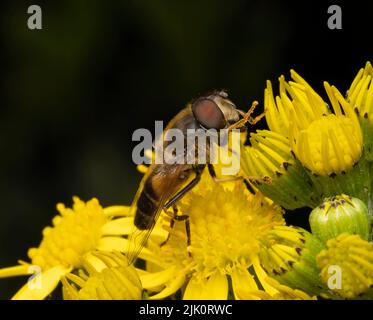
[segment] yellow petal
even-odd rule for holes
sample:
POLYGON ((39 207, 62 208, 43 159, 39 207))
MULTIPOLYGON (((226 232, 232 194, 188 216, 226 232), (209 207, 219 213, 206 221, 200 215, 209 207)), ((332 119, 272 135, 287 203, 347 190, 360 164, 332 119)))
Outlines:
POLYGON ((231 276, 232 280, 232 284, 233 290, 235 297, 235 299, 239 300, 244 299, 250 299, 248 295, 250 291, 258 290, 257 284, 256 283, 253 277, 249 272, 247 269, 245 269, 235 268, 233 271, 231 276))
POLYGON ((79 298, 78 291, 65 279, 67 278, 63 276, 61 279, 62 284, 63 284, 62 288, 62 292, 63 300, 78 300, 79 298))
POLYGON ((147 275, 151 273, 147 271, 139 268, 135 267, 137 273, 140 277, 141 279, 141 276, 147 275))
POLYGON ((189 282, 185 291, 183 299, 186 300, 226 300, 228 296, 228 283, 227 276, 217 272, 208 279, 209 280, 202 282, 196 281, 193 277, 189 282))
POLYGON ((140 276, 141 281, 144 289, 150 289, 150 290, 165 284, 166 283, 175 275, 175 266, 172 267, 167 269, 159 272, 153 273, 148 273, 144 275, 140 276))
POLYGON ((107 251, 117 250, 122 252, 125 251, 128 246, 128 240, 123 238, 106 236, 100 239, 99 243, 97 247, 98 250, 107 251))
POLYGON ((278 290, 277 290, 266 281, 266 280, 268 277, 267 275, 261 266, 259 260, 257 256, 255 259, 254 257, 253 265, 255 272, 262 286, 266 292, 272 296, 273 296, 278 293, 278 290))
POLYGON ((89 253, 84 256, 84 260, 88 263, 86 264, 89 265, 94 268, 97 272, 101 272, 103 269, 107 268, 107 266, 102 260, 95 256, 91 253, 89 253))
MULTIPOLYGON (((128 240, 123 238, 107 236, 102 238, 101 238, 97 247, 98 250, 107 251, 111 251, 116 250, 125 253, 128 249, 128 240)), ((158 265, 162 266, 162 262, 149 250, 146 248, 142 248, 142 249, 139 255, 139 258, 155 263, 158 265)))
POLYGON ((119 206, 113 206, 107 207, 103 209, 106 216, 126 216, 129 214, 130 210, 129 211, 130 207, 128 206, 121 206, 117 205, 119 206))
POLYGON ((121 235, 130 234, 132 230, 133 226, 133 218, 131 217, 125 217, 123 218, 115 219, 110 221, 103 226, 102 229, 102 233, 105 235, 121 235))
MULTIPOLYGON (((158 261, 154 262, 147 260, 146 261, 146 271, 150 273, 155 273, 166 269, 167 267, 168 269, 167 265, 164 265, 164 260, 162 264, 162 262, 158 256, 159 263, 158 261)), ((155 260, 154 258, 153 260, 155 260)))
POLYGON ((181 272, 180 274, 175 277, 175 279, 160 292, 158 294, 148 297, 152 300, 163 299, 171 295, 181 288, 185 281, 185 273, 181 272))
POLYGON ((164 268, 164 262, 161 260, 159 254, 158 256, 148 249, 147 248, 143 248, 140 253, 139 256, 139 258, 151 263, 156 265, 157 266, 164 268))
POLYGON ((165 229, 161 228, 154 228, 152 231, 151 236, 151 240, 158 244, 158 245, 165 241, 167 239, 168 233, 165 229))
POLYGON ((11 298, 14 300, 41 300, 45 298, 55 289, 59 282, 62 276, 69 272, 70 272, 71 268, 67 268, 62 266, 56 266, 45 271, 40 274, 40 276, 36 276, 31 282, 30 280, 11 298))
POLYGON ((30 269, 30 265, 16 265, 18 266, 9 267, 0 269, 0 278, 4 278, 9 277, 26 275, 34 273, 30 269))

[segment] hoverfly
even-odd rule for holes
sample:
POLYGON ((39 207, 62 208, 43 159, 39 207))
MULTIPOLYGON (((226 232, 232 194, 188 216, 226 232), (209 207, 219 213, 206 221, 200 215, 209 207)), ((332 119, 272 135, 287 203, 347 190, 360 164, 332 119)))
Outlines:
MULTIPOLYGON (((178 215, 175 204, 200 181, 202 172, 207 166, 210 174, 215 181, 224 180, 217 178, 213 165, 208 161, 201 163, 189 164, 186 160, 183 164, 151 164, 141 182, 131 207, 130 216, 134 216, 134 231, 130 234, 127 255, 129 264, 133 263, 141 252, 162 210, 166 210, 173 206, 174 212, 170 227, 172 228, 175 221, 185 221, 188 244, 189 246, 191 241, 188 215, 178 215)), ((246 130, 246 123, 254 124, 264 117, 264 113, 255 118, 250 117, 258 103, 254 102, 247 113, 236 108, 232 101, 228 99, 228 94, 224 91, 215 91, 210 94, 199 97, 190 103, 175 116, 165 128, 164 133, 171 128, 180 129, 186 137, 188 129, 201 129, 205 130, 214 129, 218 131, 224 129, 230 130, 235 129, 246 130)), ((162 139, 165 147, 171 142, 162 139)), ((197 155, 202 150, 193 150, 193 154, 197 155)), ((209 160, 208 147, 205 151, 209 160)), ((188 157, 185 151, 182 157, 188 157)))

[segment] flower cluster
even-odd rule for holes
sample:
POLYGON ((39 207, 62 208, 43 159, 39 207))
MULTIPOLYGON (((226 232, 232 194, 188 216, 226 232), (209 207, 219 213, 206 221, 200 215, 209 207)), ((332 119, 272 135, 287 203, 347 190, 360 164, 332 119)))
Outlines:
POLYGON ((267 176, 273 181, 271 185, 261 183, 254 179, 250 183, 268 197, 288 210, 308 207, 313 209, 309 217, 311 233, 288 226, 296 236, 292 241, 287 237, 282 240, 283 246, 261 251, 261 261, 263 266, 272 277, 281 283, 325 298, 368 298, 372 295, 373 275, 373 257, 372 232, 373 196, 372 192, 373 182, 372 146, 373 132, 373 86, 372 82, 373 68, 369 62, 358 73, 345 96, 335 87, 324 81, 328 101, 324 101, 300 75, 291 69, 291 81, 286 81, 283 75, 279 79, 279 94, 274 96, 272 85, 268 80, 265 92, 265 102, 266 120, 270 130, 260 130, 250 135, 241 162, 244 177, 267 176), (304 244, 300 245, 302 239, 304 244))
MULTIPOLYGON (((283 75, 279 79, 279 92, 276 96, 269 80, 264 95, 265 118, 269 129, 255 131, 243 139, 241 151, 241 179, 218 183, 205 170, 199 183, 177 203, 177 215, 188 219, 174 219, 166 209, 160 215, 135 264, 129 265, 126 255, 134 228, 133 210, 126 206, 114 206, 103 208, 95 198, 85 203, 75 196, 72 209, 57 204, 58 215, 52 220, 52 226, 44 229, 41 245, 28 251, 29 262, 20 261, 17 266, 0 269, 0 277, 36 274, 14 295, 12 299, 43 299, 48 297, 61 281, 63 299, 166 299, 170 298, 193 299, 315 299, 319 297, 331 299, 369 299, 373 297, 373 247, 372 241, 373 185, 373 69, 369 62, 359 72, 345 95, 328 83, 324 82, 326 101, 299 75, 292 69, 290 82, 283 75), (311 209, 308 230, 286 224, 284 217, 285 210, 311 209)), ((148 168, 141 166, 139 170, 145 174, 148 168)))

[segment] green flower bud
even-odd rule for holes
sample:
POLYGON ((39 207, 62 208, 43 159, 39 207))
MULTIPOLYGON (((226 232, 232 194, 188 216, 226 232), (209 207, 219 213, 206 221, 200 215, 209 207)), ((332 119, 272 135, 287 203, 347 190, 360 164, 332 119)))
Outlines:
POLYGON ((312 211, 309 218, 312 233, 324 242, 328 240, 336 237, 340 234, 345 232, 351 234, 359 234, 363 240, 368 240, 370 235, 370 219, 366 205, 360 200, 343 194, 338 196, 332 197, 325 199, 323 203, 312 211))
POLYGON ((261 264, 267 274, 282 284, 292 288, 301 290, 311 295, 319 295, 327 290, 326 286, 322 283, 316 261, 316 256, 324 247, 321 241, 305 230, 300 228, 284 226, 278 226, 273 229, 266 240, 264 246, 259 255, 261 264))

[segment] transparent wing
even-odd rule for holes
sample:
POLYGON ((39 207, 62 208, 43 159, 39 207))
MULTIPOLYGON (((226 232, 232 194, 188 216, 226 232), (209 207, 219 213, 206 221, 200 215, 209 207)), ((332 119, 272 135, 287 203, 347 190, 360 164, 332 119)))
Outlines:
MULTIPOLYGON (((157 204, 156 211, 154 215, 154 223, 152 227, 146 230, 142 230, 138 229, 134 224, 133 229, 129 237, 128 246, 126 252, 129 265, 135 262, 141 251, 145 245, 164 206, 174 193, 175 191, 175 184, 172 179, 165 179, 166 184, 163 188, 164 192, 162 194, 158 203, 157 204)), ((144 186, 146 180, 152 173, 153 165, 152 165, 141 181, 140 186, 135 196, 135 198, 131 206, 131 210, 130 214, 134 217, 136 213, 137 203, 144 186)))

